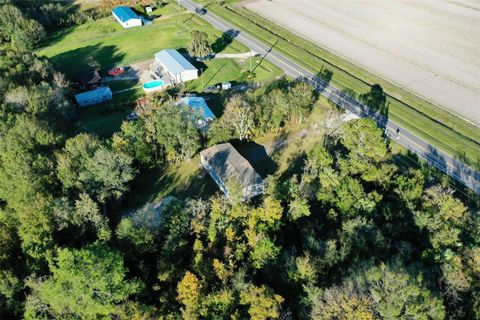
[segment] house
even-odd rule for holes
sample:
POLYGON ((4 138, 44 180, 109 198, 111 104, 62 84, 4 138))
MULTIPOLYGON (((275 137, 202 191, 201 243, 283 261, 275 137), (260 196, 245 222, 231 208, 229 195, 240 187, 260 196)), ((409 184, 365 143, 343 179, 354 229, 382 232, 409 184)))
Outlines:
POLYGON ((238 151, 229 143, 224 143, 215 145, 205 150, 200 153, 201 161, 204 168, 208 171, 210 175, 222 191, 228 197, 230 197, 227 185, 229 181, 235 181, 239 183, 241 187, 243 198, 247 200, 263 193, 263 180, 246 159, 242 157, 238 151))
POLYGON ((142 18, 133 11, 130 7, 123 6, 119 6, 112 9, 113 18, 114 17, 120 25, 124 28, 129 28, 133 27, 142 26, 142 18))
POLYGON ((198 70, 184 57, 176 50, 172 49, 165 49, 155 54, 155 63, 160 65, 171 77, 174 82, 180 83, 192 80, 198 78, 198 70))
POLYGON ((203 129, 207 130, 210 123, 216 118, 203 97, 189 96, 179 100, 178 104, 186 105, 196 110, 200 113, 201 118, 196 125, 199 129, 203 129))
POLYGON ((99 87, 99 88, 89 91, 85 92, 75 95, 75 97, 76 101, 79 106, 80 107, 84 107, 104 102, 112 99, 113 97, 112 92, 109 87, 99 87))
POLYGON ((229 82, 223 82, 221 86, 222 86, 222 90, 228 90, 232 88, 232 84, 229 82))

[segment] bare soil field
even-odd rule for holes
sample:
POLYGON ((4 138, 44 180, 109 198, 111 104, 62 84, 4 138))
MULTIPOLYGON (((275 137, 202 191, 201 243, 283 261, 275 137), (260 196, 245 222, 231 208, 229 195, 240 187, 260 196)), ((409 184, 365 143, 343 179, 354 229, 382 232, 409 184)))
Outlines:
POLYGON ((470 1, 447 2, 443 1, 350 1, 280 0, 254 0, 244 3, 245 7, 306 38, 377 75, 430 101, 468 121, 480 127, 480 2, 470 1))

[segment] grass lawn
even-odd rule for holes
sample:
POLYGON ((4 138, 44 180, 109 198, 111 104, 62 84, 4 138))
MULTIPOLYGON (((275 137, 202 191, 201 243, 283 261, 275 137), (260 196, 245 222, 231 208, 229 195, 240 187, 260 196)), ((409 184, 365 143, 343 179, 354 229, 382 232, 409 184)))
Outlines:
MULTIPOLYGON (((402 89, 356 66, 279 26, 239 6, 229 6, 225 7, 212 3, 208 5, 208 9, 250 35, 267 44, 274 45, 276 42, 275 50, 292 59, 312 72, 318 72, 323 68, 329 68, 334 74, 331 83, 341 89, 350 88, 358 94, 370 91, 370 85, 377 83, 381 85, 388 94, 389 112, 389 117, 414 133, 453 156, 457 156, 461 152, 465 152, 466 156, 473 162, 480 157, 480 130, 474 126, 454 116, 402 89)), ((211 1, 198 1, 204 4, 211 1)))
POLYGON ((96 62, 104 72, 114 66, 127 64, 154 58, 153 54, 165 48, 181 49, 186 47, 190 40, 190 31, 194 29, 205 31, 209 36, 211 41, 219 52, 230 53, 248 52, 248 48, 237 42, 226 41, 221 32, 199 18, 178 7, 176 3, 172 2, 152 13, 160 16, 151 25, 129 29, 124 29, 110 17, 104 18, 78 26, 59 31, 48 36, 36 54, 49 57, 56 67, 63 72, 72 77, 82 70, 90 63, 96 62))
MULTIPOLYGON (((110 17, 103 18, 92 22, 59 31, 48 36, 43 43, 37 54, 48 57, 57 68, 73 79, 90 64, 98 64, 103 72, 114 66, 123 65, 146 60, 153 58, 154 53, 166 48, 184 49, 190 41, 190 31, 194 29, 204 31, 209 35, 212 46, 217 52, 228 53, 240 53, 247 52, 248 48, 239 43, 230 39, 206 22, 177 5, 173 0, 166 5, 156 10, 150 14, 157 17, 152 25, 129 29, 124 29, 110 17)), ((106 105, 100 105, 80 110, 76 131, 94 133, 100 136, 110 136, 119 129, 123 119, 132 110, 133 106, 127 104, 134 101, 144 93, 137 81, 128 80, 112 81, 107 84, 115 94, 113 102, 106 105)), ((250 69, 250 60, 242 61, 231 59, 217 59, 203 63, 201 67, 204 71, 200 78, 187 84, 186 89, 190 91, 202 91, 206 86, 227 81, 234 83, 243 82, 262 81, 274 78, 282 74, 281 70, 267 61, 262 61, 255 72, 254 77, 246 79, 244 73, 250 69)), ((250 58, 252 63, 253 68, 256 63, 256 58, 250 58)))
MULTIPOLYGON (((201 92, 208 86, 217 84, 228 81, 234 85, 239 83, 256 81, 259 82, 269 80, 282 75, 282 70, 268 61, 263 60, 256 70, 252 78, 245 78, 246 74, 249 70, 251 58, 244 61, 240 61, 232 59, 216 59, 204 62, 204 71, 199 78, 186 84, 186 90, 192 92, 201 92)), ((255 62, 252 62, 252 70, 253 68, 255 62)))
POLYGON ((164 172, 164 168, 148 171, 136 178, 131 190, 132 191, 126 201, 127 207, 135 207, 140 206, 148 202, 158 201, 169 195, 172 195, 181 199, 192 198, 206 198, 220 191, 214 182, 205 170, 200 167, 200 156, 198 155, 192 159, 176 166, 172 165, 164 172))
POLYGON ((83 109, 79 109, 78 114, 78 119, 76 123, 76 132, 83 132, 95 134, 102 137, 109 137, 119 130, 122 123, 125 119, 126 115, 133 111, 134 105, 130 102, 143 94, 143 88, 135 88, 132 90, 126 91, 115 95, 112 101, 108 103, 95 105, 83 109))

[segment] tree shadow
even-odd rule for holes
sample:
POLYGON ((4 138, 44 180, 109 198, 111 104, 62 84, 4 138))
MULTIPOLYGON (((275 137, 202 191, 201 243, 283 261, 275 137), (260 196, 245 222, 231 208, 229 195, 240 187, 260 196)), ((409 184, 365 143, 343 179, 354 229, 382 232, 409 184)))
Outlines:
POLYGON ((108 46, 103 46, 98 44, 75 49, 58 54, 54 56, 50 59, 56 69, 64 73, 68 78, 73 79, 85 70, 91 68, 98 70, 106 71, 111 68, 119 64, 126 54, 118 52, 117 47, 112 45, 108 46))
POLYGON ((363 103, 367 107, 370 114, 382 128, 385 128, 388 120, 389 107, 390 103, 388 102, 387 97, 382 87, 378 83, 371 86, 369 93, 364 93, 359 96, 359 101, 363 103))
POLYGON ((301 173, 308 155, 303 151, 297 154, 293 154, 286 162, 290 164, 288 168, 280 175, 278 180, 281 181, 286 181, 291 178, 294 174, 298 174, 301 173))
POLYGON ((231 143, 237 151, 242 155, 263 178, 276 172, 278 166, 275 161, 271 159, 265 147, 253 141, 244 142, 236 141, 231 143))
POLYGON ((216 53, 218 53, 222 51, 232 43, 235 37, 237 37, 239 33, 239 31, 234 29, 230 29, 222 33, 222 35, 218 38, 215 41, 211 46, 212 50, 216 53))
POLYGON ((324 68, 323 69, 323 65, 321 69, 316 75, 317 85, 317 91, 320 93, 324 91, 324 90, 329 84, 333 77, 333 73, 330 69, 324 68))

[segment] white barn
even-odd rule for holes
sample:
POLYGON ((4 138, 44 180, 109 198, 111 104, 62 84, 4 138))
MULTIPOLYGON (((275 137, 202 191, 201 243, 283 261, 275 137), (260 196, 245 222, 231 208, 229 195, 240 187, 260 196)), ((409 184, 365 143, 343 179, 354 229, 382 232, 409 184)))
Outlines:
POLYGON ((112 13, 114 17, 120 25, 124 28, 129 28, 133 27, 142 26, 142 21, 141 17, 136 14, 131 8, 124 6, 118 6, 118 7, 113 8, 112 13))
POLYGON ((155 62, 159 64, 172 78, 176 83, 180 83, 196 79, 198 78, 198 70, 184 57, 176 50, 172 49, 165 49, 155 54, 155 62))

